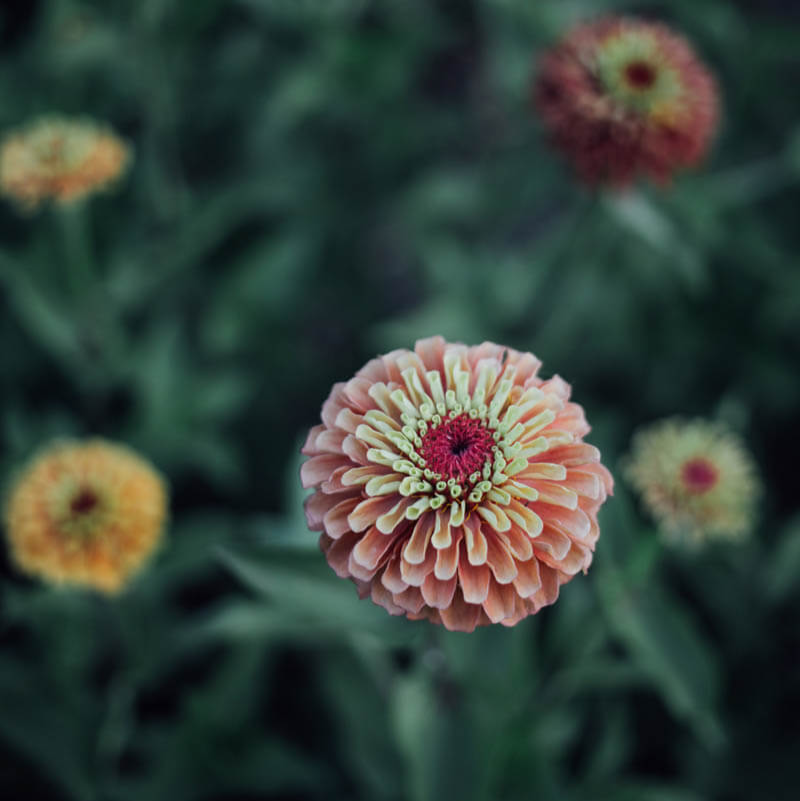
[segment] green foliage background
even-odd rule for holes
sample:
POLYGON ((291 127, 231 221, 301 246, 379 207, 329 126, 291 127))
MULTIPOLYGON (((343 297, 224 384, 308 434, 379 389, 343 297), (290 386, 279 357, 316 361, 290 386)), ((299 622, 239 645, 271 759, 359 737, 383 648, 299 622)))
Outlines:
POLYGON ((0 586, 0 783, 3 799, 103 801, 241 801, 259 799, 364 799, 368 801, 795 801, 800 743, 800 520, 796 503, 800 341, 800 9, 793 2, 522 0, 34 0, 0 8, 0 129, 8 130, 43 112, 89 115, 114 125, 135 147, 134 169, 118 191, 63 215, 52 209, 24 217, 6 203, 0 211, 0 473, 5 481, 31 452, 54 436, 98 434, 128 443, 150 457, 170 479, 173 497, 171 533, 156 561, 119 600, 47 588, 19 577, 5 561, 0 586), (565 588, 557 605, 509 630, 495 626, 465 636, 389 617, 332 574, 303 523, 297 451, 333 381, 347 378, 372 355, 434 333, 475 344, 487 338, 533 352, 571 383, 618 484, 606 508, 594 567, 565 588), (627 195, 588 194, 546 146, 528 98, 537 54, 575 21, 607 9, 665 19, 688 34, 719 77, 726 114, 709 164, 663 191, 642 187, 627 195), (753 540, 692 553, 666 551, 620 478, 618 465, 636 425, 671 414, 722 418, 747 437, 768 487, 753 540))

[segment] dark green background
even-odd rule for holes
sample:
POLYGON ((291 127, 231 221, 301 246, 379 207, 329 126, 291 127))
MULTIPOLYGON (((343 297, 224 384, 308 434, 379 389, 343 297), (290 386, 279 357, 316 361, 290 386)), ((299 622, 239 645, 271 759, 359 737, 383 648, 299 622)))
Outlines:
POLYGON ((0 212, 0 479, 54 436, 98 434, 131 444, 157 463, 172 485, 172 525, 156 562, 117 600, 41 587, 3 565, 0 589, 0 796, 11 801, 252 801, 259 799, 406 801, 796 801, 800 736, 800 519, 797 515, 798 369, 800 362, 800 8, 797 3, 711 0, 629 4, 583 0, 96 0, 34 0, 0 7, 0 131, 53 111, 105 120, 133 144, 136 161, 119 190, 65 214, 50 208, 27 218, 5 203, 0 212), (601 515, 602 532, 593 569, 566 587, 556 605, 510 630, 495 626, 466 636, 386 616, 329 571, 302 516, 298 449, 333 381, 346 379, 371 356, 435 333, 472 344, 488 338, 535 354, 572 384, 618 486, 601 515), (573 23, 602 10, 634 12, 665 20, 688 35, 719 78, 725 114, 708 164, 664 191, 641 187, 626 195, 590 194, 547 148, 529 97, 537 55, 573 23), (672 414, 721 418, 747 438, 767 487, 752 541, 694 552, 667 551, 619 477, 619 462, 637 425, 672 414))

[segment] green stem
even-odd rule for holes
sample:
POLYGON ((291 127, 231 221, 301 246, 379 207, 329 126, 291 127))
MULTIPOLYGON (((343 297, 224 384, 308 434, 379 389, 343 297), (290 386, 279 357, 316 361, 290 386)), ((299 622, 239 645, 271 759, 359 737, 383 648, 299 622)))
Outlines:
POLYGON ((59 206, 55 211, 61 231, 65 260, 65 270, 79 311, 86 305, 88 295, 93 294, 94 282, 94 268, 88 212, 85 203, 78 202, 59 206))

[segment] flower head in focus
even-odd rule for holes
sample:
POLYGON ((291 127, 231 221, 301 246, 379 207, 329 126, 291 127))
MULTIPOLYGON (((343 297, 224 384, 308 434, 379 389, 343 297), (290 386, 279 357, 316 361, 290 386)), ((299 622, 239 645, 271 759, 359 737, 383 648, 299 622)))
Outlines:
POLYGON ((598 533, 596 513, 614 484, 596 448, 581 441, 589 430, 581 407, 569 401, 570 387, 557 376, 545 381, 536 375, 541 364, 534 356, 490 343, 469 347, 436 337, 416 342, 415 351, 397 350, 368 362, 350 381, 335 385, 322 410, 322 423, 311 430, 302 452, 309 456, 301 471, 303 486, 316 488, 305 504, 310 528, 321 531, 321 546, 337 575, 353 579, 362 597, 368 596, 392 613, 444 624, 449 629, 468 631, 493 621, 511 625, 556 600, 561 585, 589 567, 598 533))
POLYGON ((23 571, 55 583, 87 586, 109 593, 117 592, 143 564, 160 542, 167 514, 167 492, 163 480, 150 464, 128 448, 100 440, 90 440, 85 442, 61 441, 42 450, 19 474, 8 497, 5 512, 7 535, 13 559, 23 571))
POLYGON ((26 128, 8 135, 0 147, 0 191, 24 209, 33 210, 49 199, 62 203, 77 201, 93 193, 106 189, 124 173, 130 160, 130 149, 119 137, 109 130, 93 122, 81 119, 75 120, 58 117, 46 117, 35 121, 26 128))
POLYGON ((747 534, 753 527, 755 506, 760 490, 760 485, 753 460, 739 437, 720 424, 701 420, 667 419, 648 426, 635 434, 626 470, 626 478, 640 494, 645 505, 657 522, 667 539, 697 544, 707 539, 720 538, 735 539, 747 534))
POLYGON ((705 155, 717 124, 719 114, 717 89, 710 71, 699 61, 687 41, 662 24, 621 17, 610 17, 576 27, 543 57, 535 87, 535 102, 553 142, 573 163, 579 175, 590 184, 628 185, 641 173, 662 184, 676 171, 694 165, 705 155))

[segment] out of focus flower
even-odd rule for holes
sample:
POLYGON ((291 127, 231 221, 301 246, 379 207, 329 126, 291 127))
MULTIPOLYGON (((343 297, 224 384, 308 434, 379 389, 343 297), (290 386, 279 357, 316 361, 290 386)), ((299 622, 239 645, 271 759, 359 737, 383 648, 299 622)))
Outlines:
POLYGON ((48 199, 63 203, 79 200, 92 193, 106 189, 125 171, 130 160, 130 151, 127 145, 111 131, 91 121, 52 117, 46 117, 35 121, 26 128, 8 135, 0 147, 0 191, 25 209, 32 210, 48 199))
POLYGON ((63 441, 50 446, 34 457, 17 478, 9 496, 5 512, 7 533, 13 559, 23 571, 55 583, 89 586, 108 593, 119 591, 154 550, 161 538, 167 513, 167 494, 164 482, 152 466, 128 448, 100 440, 91 440, 84 442, 63 441))
POLYGON ((696 544, 711 538, 740 538, 751 530, 760 487, 754 462, 740 438, 721 424, 700 420, 667 419, 653 424, 635 434, 625 476, 641 495, 644 504, 656 520, 667 539, 696 544))
POLYGON ((393 613, 444 624, 449 629, 468 631, 493 621, 511 625, 557 599, 559 586, 590 565, 598 534, 597 511, 614 485, 597 449, 581 440, 589 431, 581 406, 569 401, 570 387, 557 376, 546 381, 536 376, 541 363, 532 355, 489 343, 470 348, 435 337, 417 342, 414 351, 398 350, 370 361, 348 382, 335 385, 322 409, 322 424, 312 428, 302 452, 310 457, 301 468, 303 486, 316 488, 305 504, 309 527, 322 531, 320 544, 336 574, 353 579, 360 592, 393 613))
POLYGON ((592 184, 605 183, 623 187, 641 173, 663 184, 676 170, 696 164, 706 152, 718 121, 718 98, 714 80, 685 39, 662 24, 613 17, 578 26, 543 57, 535 87, 535 101, 554 144, 568 156, 583 179, 592 184))

